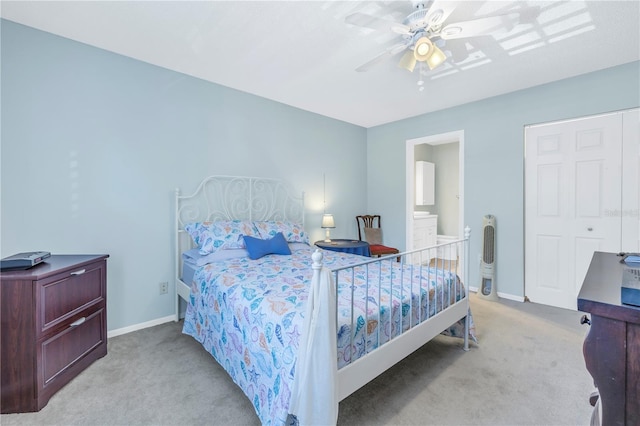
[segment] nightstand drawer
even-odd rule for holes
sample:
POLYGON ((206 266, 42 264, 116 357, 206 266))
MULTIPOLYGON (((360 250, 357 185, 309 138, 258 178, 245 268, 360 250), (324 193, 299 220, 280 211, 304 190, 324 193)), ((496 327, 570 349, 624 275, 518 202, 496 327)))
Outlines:
POLYGON ((37 323, 40 336, 54 327, 68 320, 80 311, 105 300, 105 261, 83 266, 38 282, 39 311, 37 315, 37 323))
POLYGON ((103 308, 95 312, 90 313, 85 317, 81 317, 58 334, 44 340, 40 345, 40 355, 42 377, 38 378, 44 389, 58 377, 92 351, 102 344, 106 346, 105 323, 105 309, 103 308))

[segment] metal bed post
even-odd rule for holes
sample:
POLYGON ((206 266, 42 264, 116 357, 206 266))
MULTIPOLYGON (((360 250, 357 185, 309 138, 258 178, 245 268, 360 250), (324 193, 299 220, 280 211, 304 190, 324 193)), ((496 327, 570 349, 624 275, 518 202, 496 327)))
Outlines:
MULTIPOLYGON (((465 291, 465 296, 468 302, 469 292, 468 290, 469 286, 469 280, 468 276, 469 268, 469 247, 471 228, 467 225, 464 230, 464 247, 465 251, 464 256, 464 276, 467 283, 464 287, 465 291)), ((464 351, 469 351, 469 341, 470 318, 469 313, 465 318, 465 326, 464 345, 463 347, 464 351)))
MULTIPOLYGON (((180 279, 180 257, 174 255, 175 268, 174 295, 174 299, 175 313, 174 322, 178 322, 180 313, 179 311, 180 303, 180 298, 178 294, 178 282, 180 279)), ((180 253, 180 231, 181 227, 179 226, 178 209, 180 193, 180 189, 176 187, 175 192, 174 228, 175 232, 174 250, 174 254, 180 253)))

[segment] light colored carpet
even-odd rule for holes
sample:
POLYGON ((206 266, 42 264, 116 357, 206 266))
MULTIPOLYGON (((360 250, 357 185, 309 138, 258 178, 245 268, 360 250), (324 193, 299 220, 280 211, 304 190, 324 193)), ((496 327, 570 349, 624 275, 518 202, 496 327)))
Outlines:
MULTIPOLYGON (((581 313, 534 304, 508 301, 492 302, 471 294, 471 304, 480 344, 472 344, 469 352, 463 352, 461 339, 439 336, 370 383, 340 403, 338 425, 380 425, 385 424, 428 425, 588 425, 591 411, 588 399, 593 383, 584 365, 582 343, 588 328, 579 324, 581 313)), ((108 355, 91 366, 56 394, 40 412, 2 415, 0 421, 2 425, 251 425, 260 424, 250 402, 209 354, 192 338, 181 334, 181 323, 169 323, 109 339, 108 355)))

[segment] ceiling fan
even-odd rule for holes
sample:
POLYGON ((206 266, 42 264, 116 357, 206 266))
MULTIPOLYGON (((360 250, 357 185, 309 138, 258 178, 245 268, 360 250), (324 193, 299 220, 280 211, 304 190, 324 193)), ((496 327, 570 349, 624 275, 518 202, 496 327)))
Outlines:
MULTIPOLYGON (((432 70, 444 63, 449 58, 442 49, 446 41, 496 33, 504 31, 510 31, 516 23, 521 23, 524 16, 526 11, 521 11, 498 15, 482 17, 477 19, 446 24, 446 21, 456 7, 455 2, 446 0, 422 0, 412 2, 414 11, 409 14, 402 22, 396 22, 359 12, 348 15, 345 19, 346 23, 358 26, 379 30, 393 31, 401 36, 402 41, 392 46, 371 60, 355 69, 359 72, 365 72, 377 64, 406 50, 398 65, 412 73, 417 63, 425 63, 432 70)), ((459 62, 467 58, 466 46, 453 43, 446 47, 455 62, 459 62)), ((532 15, 532 8, 526 14, 529 19, 532 15)))

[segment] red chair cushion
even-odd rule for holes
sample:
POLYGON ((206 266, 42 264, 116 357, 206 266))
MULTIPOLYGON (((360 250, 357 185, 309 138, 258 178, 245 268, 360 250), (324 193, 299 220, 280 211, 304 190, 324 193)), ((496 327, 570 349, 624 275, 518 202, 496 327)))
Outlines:
POLYGON ((399 253, 398 249, 382 245, 374 244, 375 245, 370 245, 370 251, 372 255, 387 254, 392 254, 399 253))

